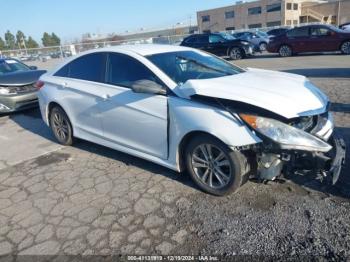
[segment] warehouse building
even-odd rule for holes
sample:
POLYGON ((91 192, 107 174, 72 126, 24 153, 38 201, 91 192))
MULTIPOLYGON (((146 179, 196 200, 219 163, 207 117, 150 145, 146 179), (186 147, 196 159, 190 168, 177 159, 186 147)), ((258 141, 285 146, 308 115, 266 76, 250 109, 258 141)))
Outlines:
POLYGON ((197 12, 198 27, 200 32, 212 32, 242 29, 248 29, 278 26, 295 26, 301 23, 320 22, 332 24, 342 24, 350 21, 350 0, 331 1, 313 0, 261 0, 250 2, 237 1, 234 5, 197 12))

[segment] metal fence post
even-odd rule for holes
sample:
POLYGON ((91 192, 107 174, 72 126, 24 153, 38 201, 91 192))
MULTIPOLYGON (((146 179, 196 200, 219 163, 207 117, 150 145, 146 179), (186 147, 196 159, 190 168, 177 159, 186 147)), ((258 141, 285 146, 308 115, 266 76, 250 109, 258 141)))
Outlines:
POLYGON ((60 51, 62 58, 64 58, 63 49, 62 51, 62 46, 59 46, 60 50, 60 51))

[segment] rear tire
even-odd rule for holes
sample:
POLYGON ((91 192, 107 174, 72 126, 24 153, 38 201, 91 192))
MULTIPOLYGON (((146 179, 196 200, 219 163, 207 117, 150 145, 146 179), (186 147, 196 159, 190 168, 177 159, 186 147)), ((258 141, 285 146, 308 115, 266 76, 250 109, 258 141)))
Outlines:
POLYGON ((345 41, 341 46, 340 50, 343 54, 348 55, 350 54, 350 41, 345 41))
POLYGON ((244 184, 248 179, 249 166, 246 158, 240 151, 233 151, 224 143, 212 136, 208 135, 200 135, 191 140, 186 149, 185 153, 186 165, 188 173, 197 186, 202 190, 208 193, 218 196, 222 196, 226 194, 236 192, 240 186, 244 184))
POLYGON ((239 60, 243 58, 244 57, 244 53, 242 51, 239 47, 234 47, 230 49, 229 52, 229 57, 233 60, 239 60))
POLYGON ((279 49, 279 55, 282 57, 289 57, 293 55, 293 52, 291 47, 287 45, 282 45, 279 49))
POLYGON ((69 119, 67 115, 62 108, 61 108, 57 106, 53 107, 50 113, 50 126, 54 135, 60 144, 67 146, 69 146, 73 144, 73 131, 72 126, 69 119))

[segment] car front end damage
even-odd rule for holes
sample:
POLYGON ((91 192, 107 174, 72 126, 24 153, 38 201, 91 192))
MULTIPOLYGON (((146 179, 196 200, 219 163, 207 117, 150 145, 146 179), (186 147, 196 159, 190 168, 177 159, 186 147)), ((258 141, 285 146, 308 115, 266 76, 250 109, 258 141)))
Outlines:
POLYGON ((28 85, 20 86, 0 86, 0 113, 8 113, 31 108, 36 107, 38 104, 37 94, 37 90, 33 84, 28 85))
POLYGON ((338 181, 342 166, 345 164, 345 156, 346 150, 344 141, 334 129, 333 118, 331 113, 328 111, 322 114, 309 116, 304 116, 283 122, 273 119, 246 114, 240 114, 241 118, 251 129, 258 136, 262 139, 262 142, 250 148, 255 163, 257 178, 262 181, 275 180, 280 174, 287 175, 308 175, 313 176, 317 179, 330 181, 333 185, 338 181))

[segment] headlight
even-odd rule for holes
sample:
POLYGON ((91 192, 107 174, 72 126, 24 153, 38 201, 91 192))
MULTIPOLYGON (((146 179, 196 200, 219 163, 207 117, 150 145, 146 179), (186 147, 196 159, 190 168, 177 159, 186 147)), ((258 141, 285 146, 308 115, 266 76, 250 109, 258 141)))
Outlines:
POLYGON ((0 87, 0 95, 9 95, 10 94, 10 90, 4 87, 0 87))
POLYGON ((240 113, 240 117, 253 129, 277 143, 279 143, 283 149, 291 149, 313 151, 328 152, 332 147, 320 139, 312 135, 294 127, 288 125, 276 120, 268 118, 253 115, 241 114, 240 113))

